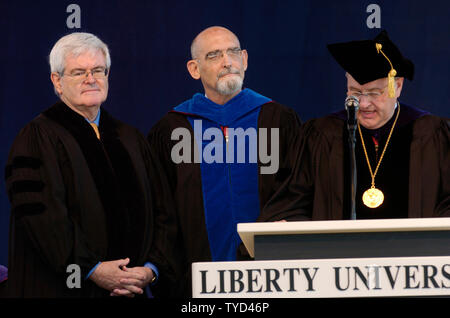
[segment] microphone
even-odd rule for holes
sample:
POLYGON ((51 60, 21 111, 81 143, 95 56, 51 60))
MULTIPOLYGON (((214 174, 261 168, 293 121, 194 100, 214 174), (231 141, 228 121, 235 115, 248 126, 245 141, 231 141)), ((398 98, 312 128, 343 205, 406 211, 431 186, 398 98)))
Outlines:
POLYGON ((350 95, 345 100, 345 108, 347 112, 347 126, 349 134, 348 138, 350 154, 350 165, 351 195, 351 203, 350 220, 356 220, 356 200, 357 178, 356 160, 355 151, 356 138, 357 116, 356 116, 359 109, 359 101, 357 97, 350 95))
POLYGON ((352 129, 352 130, 356 129, 357 122, 357 118, 356 115, 359 109, 359 102, 358 98, 352 95, 349 95, 345 100, 345 108, 347 112, 347 119, 348 130, 352 129))

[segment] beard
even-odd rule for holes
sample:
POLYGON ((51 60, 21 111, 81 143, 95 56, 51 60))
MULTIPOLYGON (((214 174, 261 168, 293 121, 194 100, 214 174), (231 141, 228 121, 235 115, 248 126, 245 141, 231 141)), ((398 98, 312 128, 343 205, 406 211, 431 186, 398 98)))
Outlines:
POLYGON ((232 95, 242 89, 243 81, 243 77, 242 79, 240 72, 236 69, 232 68, 227 70, 220 73, 219 74, 219 79, 217 83, 216 88, 219 94, 224 95, 232 95), (228 74, 234 74, 234 75, 223 78, 221 78, 228 74))

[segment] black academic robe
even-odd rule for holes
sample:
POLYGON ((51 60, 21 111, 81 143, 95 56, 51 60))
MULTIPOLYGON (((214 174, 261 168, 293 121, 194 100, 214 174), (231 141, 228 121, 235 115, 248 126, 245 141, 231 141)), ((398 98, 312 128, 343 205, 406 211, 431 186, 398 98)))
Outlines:
POLYGON ((170 200, 164 175, 146 140, 138 130, 115 119, 102 108, 99 126, 101 140, 97 139, 93 129, 86 120, 63 103, 59 102, 35 118, 20 131, 12 146, 5 172, 6 184, 11 206, 9 252, 9 264, 8 293, 10 297, 93 297, 108 296, 109 292, 102 289, 85 277, 99 261, 115 260, 130 257, 129 267, 142 266, 148 261, 160 266, 162 274, 170 273, 161 250, 167 250, 164 230, 155 233, 156 223, 163 219, 170 220, 165 213, 170 209, 170 200), (81 270, 81 288, 68 289, 66 282, 69 275, 66 271, 69 264, 77 264, 81 270), (160 236, 159 246, 152 243, 155 236, 160 236), (156 213, 160 219, 155 220, 156 213))
MULTIPOLYGON (((375 186, 385 193, 385 201, 381 207, 370 211, 362 205, 362 193, 370 187, 371 179, 357 130, 356 158, 358 179, 356 201, 356 210, 357 218, 450 217, 450 140, 449 121, 430 114, 421 114, 412 120, 405 119, 406 114, 419 113, 413 108, 403 105, 398 122, 399 126, 395 128, 375 181, 375 186), (389 206, 388 210, 382 207, 389 206)), ((340 116, 331 115, 322 118, 309 120, 302 127, 302 136, 295 146, 297 150, 297 158, 294 172, 287 182, 282 186, 278 194, 265 207, 266 214, 275 211, 297 212, 305 220, 331 220, 348 219, 350 215, 350 193, 348 133, 345 120, 340 116)), ((363 130, 373 171, 375 170, 376 157, 367 130, 363 130)), ((381 153, 387 138, 386 133, 381 139, 379 154, 381 153)), ((388 124, 392 124, 392 119, 388 124)))
MULTIPOLYGON (((200 163, 186 163, 174 164, 171 158, 172 147, 179 141, 171 140, 172 131, 179 127, 187 128, 191 134, 191 145, 194 145, 194 135, 192 127, 185 114, 174 112, 168 112, 150 131, 148 139, 153 150, 159 157, 168 176, 170 187, 174 195, 176 207, 177 221, 176 253, 174 253, 179 272, 185 275, 177 286, 181 297, 191 296, 191 263, 196 262, 211 261, 211 253, 205 221, 200 163)), ((280 163, 278 172, 274 174, 258 174, 258 186, 260 205, 261 209, 278 188, 292 172, 292 164, 294 159, 290 153, 291 145, 298 136, 300 121, 295 111, 287 107, 272 101, 262 105, 258 119, 258 128, 268 128, 269 137, 268 149, 271 149, 270 140, 270 128, 279 128, 279 144, 280 163)), ((295 214, 278 211, 270 214, 261 213, 256 221, 272 221, 284 219, 289 220, 295 218, 295 214)), ((239 259, 245 259, 249 257, 242 243, 237 254, 239 259)), ((198 150, 193 148, 191 153, 198 150)), ((258 161, 258 167, 262 164, 258 161)))

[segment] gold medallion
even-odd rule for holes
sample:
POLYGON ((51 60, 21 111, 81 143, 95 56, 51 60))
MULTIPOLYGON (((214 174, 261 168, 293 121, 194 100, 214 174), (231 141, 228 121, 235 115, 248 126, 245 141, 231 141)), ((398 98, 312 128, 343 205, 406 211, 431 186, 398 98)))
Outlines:
POLYGON ((372 167, 370 163, 369 159, 365 145, 359 122, 357 123, 360 136, 369 171, 371 176, 372 181, 372 185, 370 189, 366 190, 363 194, 362 198, 363 202, 367 207, 372 208, 377 208, 383 203, 384 199, 384 194, 379 189, 375 188, 375 177, 379 169, 380 165, 382 161, 393 132, 395 126, 400 113, 400 103, 398 103, 398 109, 397 114, 391 129, 385 145, 382 153, 374 172, 372 171, 372 167))
POLYGON ((379 206, 383 203, 384 199, 384 194, 378 189, 373 187, 365 191, 362 198, 363 202, 367 207, 371 208, 375 208, 379 206))

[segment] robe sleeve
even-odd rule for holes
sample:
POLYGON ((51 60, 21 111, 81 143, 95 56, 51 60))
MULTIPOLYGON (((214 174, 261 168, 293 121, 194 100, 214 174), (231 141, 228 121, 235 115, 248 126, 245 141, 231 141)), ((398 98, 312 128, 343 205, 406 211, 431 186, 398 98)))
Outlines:
MULTIPOLYGON (((298 150, 295 145, 299 140, 301 133, 301 121, 296 112, 292 108, 283 107, 284 111, 265 114, 261 127, 270 129, 271 124, 278 123, 279 133, 279 167, 277 172, 273 175, 267 174, 260 174, 259 178, 260 206, 260 214, 255 222, 268 222, 284 220, 289 221, 297 221, 302 220, 306 217, 300 214, 300 210, 291 206, 292 201, 295 197, 295 193, 291 191, 291 180, 295 171, 295 163, 297 162, 298 150)), ((239 244, 237 252, 237 260, 247 260, 252 259, 243 243, 239 244)), ((267 147, 272 151, 273 147, 270 141, 270 131, 268 139, 270 145, 267 147)))
POLYGON ((300 128, 298 133, 292 141, 291 146, 291 156, 292 172, 280 186, 276 192, 264 206, 263 215, 277 216, 276 219, 281 219, 287 215, 289 220, 301 221, 306 220, 311 220, 312 215, 314 192, 314 178, 315 174, 314 159, 317 149, 320 144, 320 136, 316 131, 313 126, 314 121, 308 121, 300 128))
POLYGON ((152 292, 155 297, 168 297, 172 298, 177 297, 180 291, 177 287, 183 270, 183 257, 184 253, 179 238, 179 230, 178 221, 175 204, 173 184, 175 174, 171 166, 172 162, 168 156, 170 152, 168 141, 168 136, 160 126, 156 126, 149 134, 147 139, 150 145, 148 148, 148 168, 152 191, 152 197, 154 201, 154 236, 151 252, 150 261, 158 267, 159 273, 158 281, 155 285, 151 287, 152 292))
POLYGON ((442 120, 436 136, 437 142, 439 149, 440 177, 441 187, 441 192, 439 196, 438 203, 434 215, 442 217, 450 217, 450 120, 449 119, 445 120, 442 120))
POLYGON ((272 113, 265 114, 261 124, 263 128, 269 127, 268 147, 272 155, 275 149, 272 144, 271 128, 277 128, 279 131, 279 143, 278 155, 279 167, 275 174, 263 174, 261 168, 268 164, 261 164, 259 178, 260 206, 261 212, 256 222, 262 222, 284 220, 296 220, 298 216, 296 212, 290 211, 281 208, 267 209, 264 206, 269 205, 273 202, 273 198, 278 196, 281 188, 284 184, 292 175, 297 154, 296 150, 293 146, 299 136, 301 125, 301 121, 296 112, 292 108, 283 107, 281 111, 276 111, 272 113), (272 127, 273 123, 277 123, 277 127, 272 127))
MULTIPOLYGON (((51 138, 46 130, 35 123, 31 123, 23 128, 13 143, 5 171, 6 186, 11 206, 11 231, 23 231, 31 243, 35 252, 50 268, 59 273, 65 273, 69 264, 78 264, 81 269, 82 277, 86 277, 90 270, 99 262, 99 258, 90 251, 83 233, 77 224, 71 219, 65 199, 66 190, 60 168, 63 149, 56 138, 51 138)), ((14 251, 11 253, 20 253, 20 251, 14 251)))

